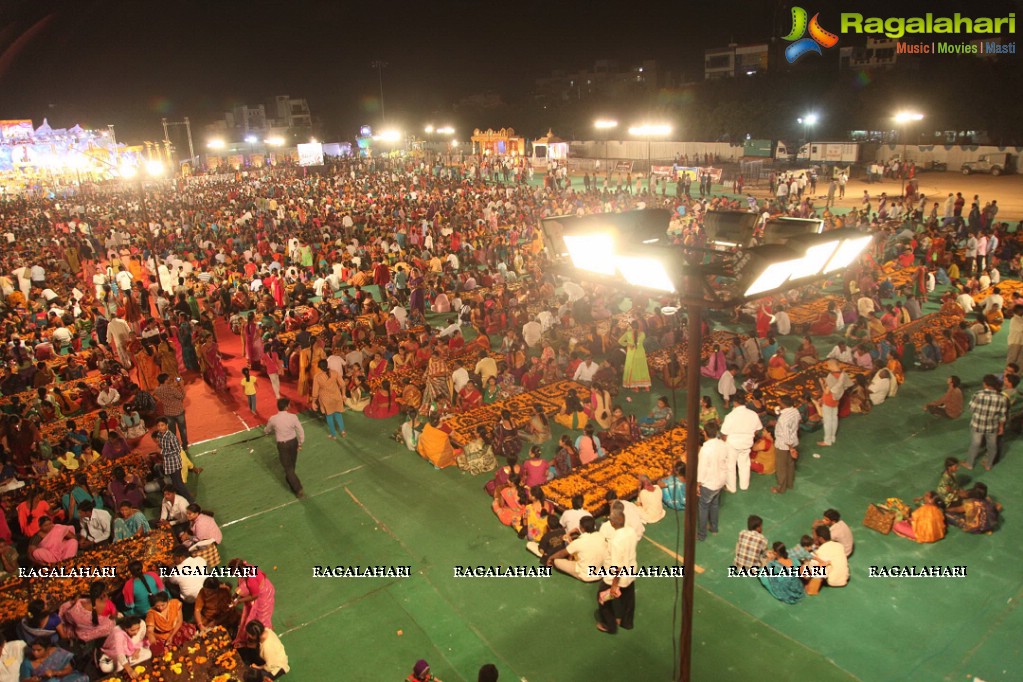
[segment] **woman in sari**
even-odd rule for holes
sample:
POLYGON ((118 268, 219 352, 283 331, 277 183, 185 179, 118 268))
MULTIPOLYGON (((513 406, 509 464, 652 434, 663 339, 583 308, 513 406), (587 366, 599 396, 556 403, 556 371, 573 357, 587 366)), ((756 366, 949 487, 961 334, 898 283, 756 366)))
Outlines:
POLYGON ((461 452, 456 459, 456 463, 460 469, 475 476, 492 471, 496 466, 496 459, 489 441, 488 429, 483 425, 477 427, 476 431, 477 437, 465 444, 461 452))
POLYGON ((776 462, 777 452, 774 443, 774 439, 769 430, 765 428, 757 436, 751 450, 750 456, 752 461, 751 470, 761 474, 770 475, 776 473, 776 462))
POLYGON ((558 449, 553 459, 553 466, 556 477, 560 477, 567 476, 573 469, 582 465, 580 454, 574 443, 568 435, 563 435, 560 440, 558 449))
POLYGON ((237 648, 245 645, 245 627, 251 620, 258 620, 266 627, 272 629, 272 620, 275 603, 275 589, 264 572, 241 559, 236 558, 229 561, 229 567, 233 569, 249 568, 256 575, 239 579, 235 597, 232 603, 232 608, 237 604, 242 604, 242 610, 238 633, 234 640, 234 646, 237 648))
POLYGON ((442 355, 440 349, 435 349, 427 364, 424 376, 425 386, 422 404, 420 410, 421 414, 427 414, 435 401, 439 398, 444 397, 450 402, 452 398, 452 386, 451 371, 448 364, 442 355))
POLYGON ((774 354, 770 358, 768 362, 768 368, 767 373, 769 378, 774 381, 781 381, 789 374, 790 368, 785 359, 785 351, 783 347, 779 346, 774 354))
POLYGON ((129 346, 136 368, 138 384, 141 389, 151 391, 159 385, 157 377, 161 372, 160 366, 153 350, 148 346, 133 338, 129 346))
POLYGON ((501 390, 496 377, 490 377, 487 382, 483 392, 483 404, 491 404, 501 399, 501 390))
POLYGON ((127 567, 129 575, 122 589, 121 593, 125 608, 124 615, 144 618, 150 607, 150 597, 158 592, 164 590, 164 584, 159 575, 154 571, 145 572, 142 561, 135 560, 130 562, 127 567))
POLYGON ((101 648, 101 654, 97 661, 100 671, 105 674, 122 672, 132 680, 137 680, 140 676, 133 667, 152 659, 152 650, 146 646, 146 638, 147 630, 144 620, 138 616, 128 616, 106 638, 101 648))
POLYGON ((206 578, 201 589, 196 597, 194 613, 196 625, 201 635, 212 628, 223 627, 230 632, 237 626, 241 615, 238 610, 234 608, 231 587, 213 576, 206 578))
POLYGON ((990 533, 995 530, 998 524, 1001 505, 988 498, 988 490, 986 485, 982 483, 976 483, 965 495, 958 505, 949 507, 946 511, 946 517, 948 521, 967 533, 978 534, 990 533))
POLYGON ((714 405, 710 396, 702 396, 701 400, 700 415, 699 419, 700 427, 703 428, 711 421, 717 421, 720 425, 720 415, 717 409, 714 405))
POLYGON ((613 452, 623 449, 633 442, 634 433, 638 432, 638 427, 635 418, 630 415, 626 415, 620 406, 613 406, 610 424, 608 429, 599 433, 598 436, 605 451, 613 452))
POLYGON ((388 369, 388 363, 385 357, 380 353, 376 353, 370 361, 368 366, 367 379, 371 382, 384 376, 388 369))
POLYGON ((143 482, 141 482, 132 475, 128 475, 122 466, 116 466, 113 471, 113 476, 107 487, 113 508, 117 509, 122 501, 128 501, 133 507, 138 508, 143 504, 144 500, 143 482))
POLYGON ((816 364, 819 360, 819 355, 814 345, 810 336, 804 336, 799 347, 795 350, 794 364, 800 368, 804 368, 816 364))
POLYGON ((249 368, 257 368, 263 355, 262 334, 260 327, 256 321, 254 312, 249 312, 246 322, 242 329, 243 353, 249 368))
POLYGON ((464 413, 482 406, 482 394, 473 381, 469 381, 458 394, 457 401, 459 411, 464 413))
POLYGON ((160 591, 152 596, 150 600, 152 605, 146 615, 147 637, 151 644, 152 651, 155 656, 160 656, 168 649, 173 649, 181 646, 190 640, 195 635, 196 629, 194 625, 184 621, 181 601, 170 597, 166 591, 160 591))
POLYGON ((576 430, 580 430, 584 428, 588 421, 588 417, 578 396, 575 389, 569 389, 564 399, 563 404, 555 418, 556 422, 566 428, 576 430))
POLYGON ((311 346, 302 347, 298 352, 298 384, 297 388, 299 395, 306 397, 311 396, 312 382, 310 370, 310 365, 312 354, 312 350, 311 346))
POLYGON ((88 593, 63 604, 59 608, 60 623, 57 627, 58 634, 65 640, 76 640, 86 644, 107 637, 116 625, 113 619, 117 616, 117 609, 114 603, 107 598, 106 584, 102 581, 97 580, 90 585, 88 593))
POLYGON ((816 321, 812 323, 809 329, 809 334, 815 336, 827 336, 836 333, 837 329, 837 320, 840 313, 837 309, 836 301, 828 301, 828 306, 826 311, 822 312, 816 321))
POLYGON ((422 391, 414 384, 410 378, 406 378, 402 380, 403 385, 401 391, 398 401, 403 408, 407 410, 413 410, 418 411, 422 402, 422 391))
POLYGON ((910 519, 896 522, 892 529, 896 534, 919 543, 932 543, 940 540, 945 537, 946 531, 945 517, 941 509, 938 505, 938 494, 933 491, 927 491, 921 501, 922 505, 912 512, 910 519))
POLYGON ((551 432, 550 423, 544 411, 543 405, 539 403, 534 403, 532 407, 533 409, 533 414, 523 430, 525 436, 532 444, 541 444, 547 442, 551 437, 551 432))
POLYGON ((647 437, 654 435, 665 430, 672 419, 673 414, 666 397, 662 396, 657 399, 657 403, 651 412, 649 416, 639 421, 640 432, 647 437))
POLYGON ((104 509, 104 504, 102 496, 98 493, 94 493, 91 489, 88 482, 88 476, 84 473, 76 473, 74 476, 75 486, 67 493, 62 496, 61 502, 68 519, 78 521, 78 507, 82 502, 89 501, 93 503, 97 509, 104 509))
POLYGON ((710 356, 701 368, 701 376, 717 380, 727 370, 727 362, 724 353, 718 344, 714 344, 712 352, 710 356))
POLYGON ((992 334, 997 333, 1001 328, 1004 321, 1004 316, 1002 312, 1000 304, 994 303, 990 310, 985 313, 985 318, 992 334))
POLYGON ((611 423, 611 397, 610 393, 604 385, 595 382, 591 385, 590 400, 584 408, 591 419, 596 422, 599 427, 605 430, 609 428, 611 423))
POLYGON ((511 527, 517 531, 521 530, 523 517, 525 510, 525 492, 519 490, 519 477, 513 474, 509 478, 507 483, 495 492, 492 509, 502 524, 511 527))
POLYGON ((494 437, 493 444, 496 455, 502 457, 514 456, 518 458, 522 445, 522 441, 519 431, 515 425, 510 411, 506 409, 501 411, 500 417, 494 427, 494 437))
POLYGON ((789 559, 787 550, 784 544, 776 541, 773 546, 773 557, 767 565, 768 574, 759 576, 759 580, 772 596, 788 604, 795 604, 805 597, 805 589, 802 581, 799 577, 785 574, 785 570, 793 568, 793 561, 789 559))
POLYGON ((27 648, 25 658, 22 662, 19 673, 20 679, 29 682, 40 682, 44 680, 58 680, 58 682, 88 682, 89 676, 74 670, 73 665, 74 657, 69 651, 42 641, 36 641, 27 648))
POLYGON ((870 412, 872 408, 869 392, 868 380, 866 375, 857 375, 854 380, 854 386, 848 391, 850 410, 851 414, 866 414, 870 412))
POLYGON ((649 391, 651 384, 645 349, 645 333, 639 329, 639 321, 633 320, 631 327, 618 340, 619 345, 626 348, 626 360, 623 375, 623 387, 636 391, 649 391))
POLYGON ((401 403, 399 402, 395 393, 391 388, 390 381, 385 378, 373 393, 368 405, 364 408, 363 412, 366 417, 373 419, 384 419, 396 416, 401 408, 401 403))
POLYGON ((542 450, 540 446, 534 445, 529 450, 529 457, 521 466, 521 477, 523 485, 527 488, 541 485, 547 480, 548 474, 549 464, 542 456, 542 450))
POLYGON ((204 337, 200 349, 204 364, 203 377, 206 382, 218 392, 225 392, 227 385, 227 373, 219 352, 219 346, 211 334, 204 332, 204 337))

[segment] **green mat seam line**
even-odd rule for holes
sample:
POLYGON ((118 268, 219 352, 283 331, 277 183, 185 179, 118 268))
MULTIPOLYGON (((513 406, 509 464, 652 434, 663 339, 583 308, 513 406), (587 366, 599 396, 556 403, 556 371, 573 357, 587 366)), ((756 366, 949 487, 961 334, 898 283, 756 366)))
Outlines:
MULTIPOLYGON (((979 647, 986 643, 992 632, 1000 628, 1002 622, 1014 612, 1023 597, 1023 589, 1021 589, 1012 600, 1012 606, 1007 610, 1003 611, 1003 615, 995 622, 991 624, 982 640, 977 642, 974 646, 967 651, 962 660, 964 666, 969 664, 979 647)), ((921 665, 924 662, 920 661, 921 665)))
MULTIPOLYGON (((300 502, 302 501, 296 498, 280 504, 222 524, 219 525, 222 528, 228 527, 283 508, 300 502)), ((317 497, 344 487, 344 482, 336 486, 322 490, 306 496, 306 499, 317 497)), ((341 472, 332 476, 332 478, 358 469, 365 465, 360 466, 346 472, 341 472)))
POLYGON ((783 631, 778 629, 737 605, 726 599, 717 595, 706 588, 698 586, 701 592, 708 594, 716 599, 725 603, 731 606, 749 618, 751 622, 758 623, 767 629, 779 635, 785 639, 795 643, 800 647, 828 661, 838 669, 847 674, 854 680, 858 682, 863 682, 861 678, 841 666, 835 661, 821 652, 810 647, 799 640, 792 637, 783 631))
POLYGON ((299 624, 284 631, 277 633, 279 637, 284 637, 296 631, 330 616, 344 609, 359 603, 365 599, 378 593, 398 583, 396 579, 382 585, 378 588, 365 593, 361 595, 357 598, 344 603, 303 623, 299 624))

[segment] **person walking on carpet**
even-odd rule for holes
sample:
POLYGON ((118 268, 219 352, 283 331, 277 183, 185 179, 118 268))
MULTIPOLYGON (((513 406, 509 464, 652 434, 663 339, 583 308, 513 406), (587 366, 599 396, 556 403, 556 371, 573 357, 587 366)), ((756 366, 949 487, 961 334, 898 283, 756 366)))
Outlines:
POLYGON ((268 419, 264 432, 268 435, 272 433, 275 435, 279 458, 285 473, 285 477, 293 493, 300 499, 304 497, 304 492, 301 482, 295 472, 298 454, 304 442, 304 430, 297 416, 287 411, 290 404, 289 398, 280 398, 277 402, 278 412, 268 419))

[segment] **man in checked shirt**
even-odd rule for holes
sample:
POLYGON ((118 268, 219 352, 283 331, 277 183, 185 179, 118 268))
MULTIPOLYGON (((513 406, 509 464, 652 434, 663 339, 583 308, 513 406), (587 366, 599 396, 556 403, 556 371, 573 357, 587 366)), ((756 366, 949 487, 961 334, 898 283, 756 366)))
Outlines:
POLYGON ((989 374, 983 377, 983 388, 975 394, 970 401, 971 419, 970 423, 971 439, 966 462, 961 465, 967 469, 972 469, 978 455, 983 441, 986 448, 985 470, 990 470, 996 458, 998 446, 998 437, 1004 433, 1004 428, 1008 415, 1008 400, 1001 392, 1001 383, 995 375, 989 374))
POLYGON ((160 448, 163 474, 169 478, 176 492, 187 500, 191 504, 195 503, 195 499, 190 492, 185 484, 181 473, 183 465, 181 457, 182 445, 176 435, 169 430, 169 421, 166 417, 162 417, 157 420, 157 428, 151 435, 160 448))

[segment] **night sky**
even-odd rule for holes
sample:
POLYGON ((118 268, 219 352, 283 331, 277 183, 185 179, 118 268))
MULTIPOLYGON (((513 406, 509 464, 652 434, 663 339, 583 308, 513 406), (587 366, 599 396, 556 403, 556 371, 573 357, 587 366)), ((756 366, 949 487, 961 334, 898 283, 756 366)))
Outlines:
MULTIPOLYGON (((384 93, 387 120, 415 129, 427 122, 446 123, 454 103, 468 95, 493 91, 510 103, 527 96, 535 80, 554 69, 581 70, 601 58, 615 59, 626 66, 651 57, 689 81, 702 79, 702 51, 708 47, 768 39, 775 15, 784 23, 791 3, 719 1, 614 2, 555 0, 496 3, 465 0, 438 0, 434 2, 238 2, 234 0, 116 1, 0 0, 0 118, 48 118, 53 126, 117 124, 119 139, 132 141, 161 138, 160 117, 190 117, 201 138, 201 127, 237 103, 264 103, 278 93, 308 98, 313 113, 334 136, 351 136, 359 124, 379 122, 379 89, 373 59, 385 60, 384 93)), ((1016 10, 1023 25, 1020 2, 1011 0, 968 3, 928 2, 832 2, 800 3, 812 13, 820 10, 823 24, 837 25, 838 10, 899 14, 961 10, 975 16, 1016 10)), ((455 125, 501 125, 506 122, 454 120, 455 125)))

